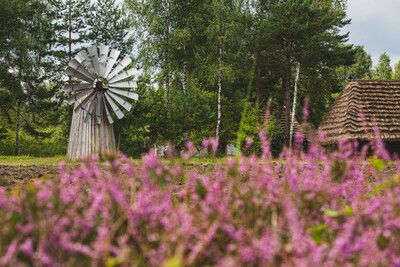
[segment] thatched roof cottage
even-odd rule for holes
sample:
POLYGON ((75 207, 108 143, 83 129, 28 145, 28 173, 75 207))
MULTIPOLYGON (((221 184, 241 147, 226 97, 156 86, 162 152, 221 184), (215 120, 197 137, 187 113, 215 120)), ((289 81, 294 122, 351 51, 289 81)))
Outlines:
POLYGON ((400 147, 400 81, 360 80, 355 80, 348 83, 339 97, 330 109, 321 125, 318 129, 325 132, 326 136, 322 142, 323 145, 336 144, 341 139, 354 139, 366 141, 376 138, 373 129, 374 124, 379 128, 380 136, 387 144, 388 149, 394 151, 398 151, 400 147))

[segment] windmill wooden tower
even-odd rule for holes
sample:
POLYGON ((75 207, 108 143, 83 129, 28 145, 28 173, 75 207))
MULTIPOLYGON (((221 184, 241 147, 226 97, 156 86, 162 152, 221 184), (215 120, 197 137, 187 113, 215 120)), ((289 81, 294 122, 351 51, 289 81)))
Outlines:
POLYGON ((128 55, 118 61, 120 51, 113 49, 109 52, 109 46, 100 46, 99 50, 95 45, 85 50, 80 51, 75 58, 70 61, 65 73, 81 81, 65 85, 64 91, 72 94, 68 99, 68 104, 74 104, 74 108, 69 139, 67 158, 70 160, 77 160, 86 155, 101 153, 107 151, 116 151, 115 140, 112 124, 113 124, 112 111, 119 120, 124 116, 123 110, 129 111, 133 106, 124 99, 138 100, 138 96, 133 90, 137 85, 135 79, 138 73, 138 69, 132 68, 125 70, 132 62, 128 55))

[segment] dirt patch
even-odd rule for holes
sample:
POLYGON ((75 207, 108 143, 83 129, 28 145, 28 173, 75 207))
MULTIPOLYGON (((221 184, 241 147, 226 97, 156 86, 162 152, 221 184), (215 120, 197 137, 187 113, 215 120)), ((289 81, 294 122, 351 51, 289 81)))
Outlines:
MULTIPOLYGON (((57 166, 53 165, 40 165, 18 166, 0 165, 0 187, 10 188, 16 185, 23 184, 28 182, 34 179, 44 177, 49 178, 53 178, 58 175, 58 171, 57 166)), ((199 173, 204 174, 208 174, 220 166, 220 164, 213 164, 191 163, 186 163, 182 166, 187 170, 195 170, 199 173)), ((397 170, 393 163, 389 165, 377 175, 382 177, 386 177, 390 179, 397 173, 397 170)), ((366 178, 373 182, 376 180, 376 175, 373 170, 373 166, 368 166, 363 170, 366 178)))
POLYGON ((39 166, 34 165, 30 166, 14 166, 0 165, 0 186, 8 188, 16 185, 25 183, 31 180, 36 178, 40 178, 44 176, 49 177, 57 175, 58 171, 56 166, 45 166, 47 165, 39 166))

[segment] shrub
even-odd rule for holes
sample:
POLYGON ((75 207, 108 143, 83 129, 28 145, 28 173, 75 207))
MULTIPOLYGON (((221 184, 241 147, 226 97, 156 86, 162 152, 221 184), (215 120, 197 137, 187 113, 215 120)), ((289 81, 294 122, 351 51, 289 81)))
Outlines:
MULTIPOLYGON (((48 138, 36 138, 28 135, 24 133, 21 133, 19 143, 19 155, 23 155, 39 157, 45 157, 50 156, 61 155, 66 154, 67 148, 67 141, 56 137, 48 138)), ((15 133, 8 133, 4 139, 0 139, 0 155, 5 156, 15 155, 15 133)))
MULTIPOLYGON (((388 155, 383 149, 380 141, 374 142, 375 156, 368 163, 365 159, 366 149, 358 151, 355 143, 341 142, 338 151, 328 155, 316 144, 311 144, 307 153, 295 148, 282 153, 278 162, 273 161, 265 133, 260 133, 263 150, 261 158, 252 155, 236 159, 230 158, 224 164, 216 166, 212 172, 205 174, 192 169, 187 170, 177 163, 162 161, 151 153, 143 157, 143 165, 135 165, 123 156, 93 157, 85 160, 75 170, 61 163, 59 178, 52 180, 38 180, 9 192, 0 188, 0 265, 79 266, 95 265, 118 266, 275 266, 283 265, 298 266, 398 266, 400 262, 400 189, 398 170, 400 162, 388 163, 388 155), (387 167, 392 168, 396 174, 388 174, 387 167)), ((301 137, 297 136, 297 147, 301 147, 301 137)), ((188 153, 193 150, 189 145, 188 153)))

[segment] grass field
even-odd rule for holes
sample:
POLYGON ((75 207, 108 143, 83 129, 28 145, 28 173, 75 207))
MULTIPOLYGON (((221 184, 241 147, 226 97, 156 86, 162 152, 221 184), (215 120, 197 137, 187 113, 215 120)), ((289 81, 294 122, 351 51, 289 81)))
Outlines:
MULTIPOLYGON (((55 165, 61 161, 65 161, 68 163, 75 164, 80 162, 71 162, 67 161, 65 155, 60 155, 53 157, 43 157, 21 156, 0 156, 0 165, 17 166, 25 166, 34 165, 38 166, 49 165, 55 165)), ((211 158, 199 157, 195 157, 185 161, 179 158, 173 160, 177 162, 184 164, 215 164, 222 163, 226 161, 225 157, 221 158, 217 158, 209 157, 211 158)), ((143 161, 140 159, 130 159, 136 163, 140 163, 143 161)), ((168 161, 170 159, 164 159, 168 161)))
POLYGON ((39 165, 54 165, 63 160, 66 160, 65 156, 45 157, 41 157, 21 156, 0 156, 0 165, 18 166, 39 165))

